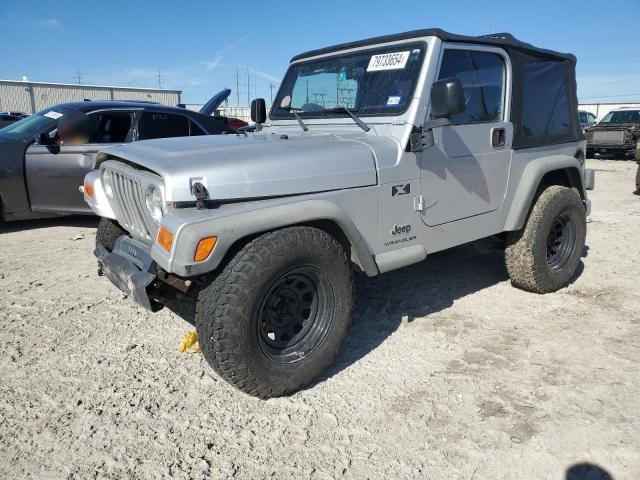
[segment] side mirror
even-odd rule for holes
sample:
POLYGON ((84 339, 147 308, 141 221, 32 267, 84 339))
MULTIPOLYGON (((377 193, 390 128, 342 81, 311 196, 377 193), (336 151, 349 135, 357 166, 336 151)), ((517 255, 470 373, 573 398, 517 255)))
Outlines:
POLYGON ((40 145, 47 145, 51 144, 49 135, 45 133, 40 133, 35 136, 35 142, 40 145))
POLYGON ((263 124, 266 120, 266 104, 264 98, 254 99, 251 103, 251 120, 257 124, 263 124))
POLYGON ((449 119, 456 114, 464 112, 465 108, 465 103, 464 90, 461 81, 456 78, 447 78, 438 81, 433 84, 430 91, 431 111, 431 119, 438 119, 444 118, 449 119))

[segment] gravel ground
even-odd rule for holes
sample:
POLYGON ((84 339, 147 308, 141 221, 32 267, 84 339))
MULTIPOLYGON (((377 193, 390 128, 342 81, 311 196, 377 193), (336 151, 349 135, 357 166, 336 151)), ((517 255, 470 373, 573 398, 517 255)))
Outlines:
POLYGON ((587 253, 574 284, 559 293, 541 296, 513 289, 508 281, 501 253, 479 255, 464 247, 430 257, 426 262, 370 280, 359 279, 353 325, 336 365, 314 385, 288 398, 260 401, 236 391, 214 375, 200 354, 178 353, 179 342, 192 325, 167 310, 153 315, 134 305, 103 278, 98 278, 92 252, 96 222, 91 219, 65 219, 0 225, 0 478, 293 478, 566 479, 607 479, 604 469, 616 480, 640 478, 640 289, 637 272, 640 268, 640 198, 632 196, 635 162, 590 161, 597 172, 596 189, 591 195, 595 210, 588 226, 587 253), (597 465, 601 470, 574 467, 583 462, 597 465))

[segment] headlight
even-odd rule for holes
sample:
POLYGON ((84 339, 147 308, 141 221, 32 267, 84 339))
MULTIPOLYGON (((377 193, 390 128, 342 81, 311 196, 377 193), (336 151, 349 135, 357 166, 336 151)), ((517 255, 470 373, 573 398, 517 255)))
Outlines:
POLYGON ((110 201, 113 200, 113 188, 112 177, 111 173, 104 169, 101 172, 101 182, 105 193, 107 197, 110 201))
POLYGON ((161 193, 157 187, 153 186, 149 186, 146 190, 145 195, 145 200, 146 206, 151 216, 158 224, 161 222, 163 215, 163 209, 162 211, 163 202, 161 193))

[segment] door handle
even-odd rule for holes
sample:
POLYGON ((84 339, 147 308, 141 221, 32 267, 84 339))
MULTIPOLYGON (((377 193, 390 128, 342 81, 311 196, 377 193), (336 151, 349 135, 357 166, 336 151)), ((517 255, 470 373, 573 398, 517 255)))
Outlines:
POLYGON ((491 143, 493 148, 497 148, 504 147, 506 143, 506 133, 505 128, 493 128, 491 131, 491 143))

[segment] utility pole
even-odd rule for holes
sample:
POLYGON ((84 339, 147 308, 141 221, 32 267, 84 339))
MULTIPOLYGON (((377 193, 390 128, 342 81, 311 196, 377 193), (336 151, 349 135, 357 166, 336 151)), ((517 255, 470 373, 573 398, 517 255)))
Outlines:
POLYGON ((81 85, 82 81, 81 83, 82 78, 79 66, 78 65, 76 72, 76 76, 74 78, 78 79, 77 80, 78 85, 81 85))
POLYGON ((239 80, 239 70, 237 66, 236 68, 236 84, 237 104, 238 109, 240 106, 240 99, 239 80))
POLYGON ((251 102, 251 98, 250 77, 250 73, 248 68, 246 69, 247 75, 247 106, 250 106, 251 102))
POLYGON ((276 83, 272 82, 269 83, 270 92, 271 104, 273 104, 273 92, 274 88, 276 85, 276 83))
POLYGON ((158 89, 163 89, 163 82, 161 73, 160 69, 158 69, 158 73, 157 77, 158 81, 158 89))

